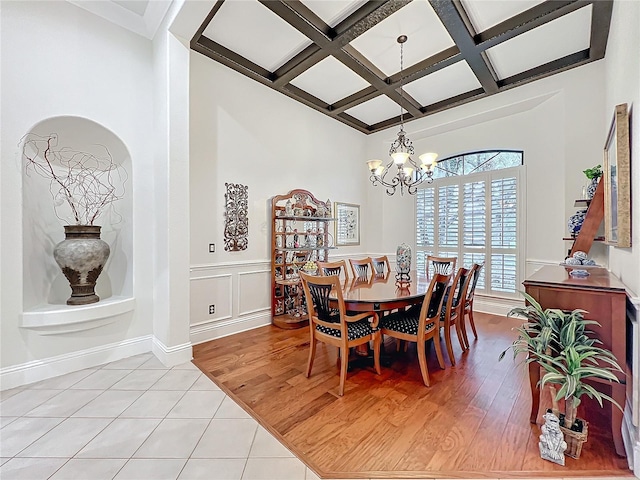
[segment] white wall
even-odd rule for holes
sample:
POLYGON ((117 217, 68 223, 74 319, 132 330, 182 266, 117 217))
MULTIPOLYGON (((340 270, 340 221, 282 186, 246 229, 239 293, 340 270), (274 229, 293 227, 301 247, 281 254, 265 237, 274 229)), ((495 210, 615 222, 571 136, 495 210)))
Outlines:
POLYGON ((630 112, 631 174, 632 202, 632 248, 609 247, 609 269, 620 278, 636 297, 640 294, 640 170, 639 166, 640 151, 640 2, 631 1, 614 2, 612 23, 605 60, 605 103, 601 113, 607 129, 612 121, 615 105, 627 102, 630 112))
MULTIPOLYGON (((144 246, 150 232, 144 228, 144 221, 133 225, 134 245, 128 245, 127 260, 109 268, 136 269, 127 274, 135 279, 135 287, 126 287, 139 300, 134 311, 116 315, 110 325, 79 332, 44 336, 19 326, 23 309, 23 257, 40 257, 43 252, 31 250, 38 247, 38 242, 23 242, 21 200, 23 175, 18 144, 22 136, 34 125, 44 119, 61 115, 70 115, 88 118, 108 128, 123 141, 131 156, 132 166, 128 194, 133 200, 133 218, 124 219, 129 225, 136 219, 144 218, 153 200, 143 194, 153 159, 153 114, 152 91, 153 77, 151 42, 63 1, 23 2, 3 1, 1 12, 1 138, 2 208, 1 227, 1 353, 0 362, 4 389, 10 373, 12 381, 34 381, 40 375, 52 376, 69 367, 69 361, 82 351, 92 351, 92 362, 108 361, 111 355, 129 355, 141 350, 148 351, 151 328, 151 301, 142 301, 145 296, 141 290, 153 285, 151 270, 152 251, 144 246), (42 363, 54 358, 58 360, 41 369, 42 363)), ((47 224, 46 238, 62 239, 62 225, 47 224)), ((41 283, 43 279, 27 276, 25 282, 41 283)), ((26 216, 38 216, 43 212, 27 211, 26 216)), ((48 191, 42 191, 42 199, 49 196, 48 191)))
POLYGON ((605 100, 601 114, 606 128, 611 124, 615 105, 627 102, 630 114, 631 174, 632 248, 608 247, 610 270, 626 284, 633 305, 627 310, 634 313, 636 318, 631 326, 633 331, 627 333, 633 335, 632 370, 632 378, 627 380, 632 386, 625 410, 623 432, 630 463, 637 477, 640 477, 640 347, 639 343, 640 331, 638 324, 640 317, 640 230, 640 170, 639 166, 640 148, 640 61, 640 2, 632 1, 618 1, 613 3, 613 16, 605 60, 605 100))
MULTIPOLYGON (((364 212, 362 222, 378 221, 375 217, 368 217, 365 157, 364 152, 366 137, 355 130, 306 107, 197 53, 191 53, 191 150, 190 154, 191 234, 191 313, 192 339, 197 342, 253 326, 270 322, 269 280, 270 276, 270 198, 297 188, 305 189, 321 199, 360 204, 364 212), (248 186, 249 206, 248 250, 226 253, 223 240, 225 183, 239 183, 248 186), (208 243, 216 243, 216 253, 209 253, 208 243), (215 304, 215 314, 209 316, 208 307, 215 304)), ((377 238, 356 247, 344 247, 332 252, 331 256, 360 254, 377 243, 377 238)))
MULTIPOLYGON (((418 152, 435 151, 443 158, 469 151, 492 149, 523 149, 526 169, 526 265, 522 276, 528 275, 542 264, 562 262, 571 243, 561 240, 569 234, 566 225, 569 215, 576 213, 573 207, 574 199, 581 198, 581 189, 586 179, 582 172, 585 168, 601 163, 602 147, 606 132, 601 113, 603 102, 602 96, 596 93, 603 90, 603 62, 600 61, 409 123, 404 127, 418 152)), ((369 225, 368 235, 382 239, 381 251, 394 252, 396 245, 404 241, 415 246, 415 199, 409 195, 388 198, 381 187, 370 187, 370 195, 375 198, 370 204, 383 218, 379 224, 369 225)), ((394 128, 373 135, 369 138, 367 153, 371 159, 385 154, 398 129, 394 128)), ((595 245, 590 254, 603 261, 601 247, 595 245)))

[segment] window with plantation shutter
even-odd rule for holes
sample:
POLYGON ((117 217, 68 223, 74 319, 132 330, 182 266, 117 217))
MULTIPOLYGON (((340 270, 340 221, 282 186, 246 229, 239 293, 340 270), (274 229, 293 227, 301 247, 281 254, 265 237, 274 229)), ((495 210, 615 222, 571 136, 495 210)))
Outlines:
POLYGON ((484 263, 476 289, 478 293, 497 296, 516 297, 521 281, 520 273, 523 254, 519 239, 521 226, 523 222, 519 203, 522 168, 514 165, 522 165, 523 152, 506 151, 502 157, 499 150, 458 156, 443 162, 447 167, 446 175, 440 176, 433 183, 418 190, 416 197, 416 269, 425 272, 427 255, 447 256, 458 256, 458 266, 469 268, 475 263, 484 263))
POLYGON ((459 189, 458 185, 446 185, 438 188, 438 243, 440 247, 458 247, 459 201, 459 189))

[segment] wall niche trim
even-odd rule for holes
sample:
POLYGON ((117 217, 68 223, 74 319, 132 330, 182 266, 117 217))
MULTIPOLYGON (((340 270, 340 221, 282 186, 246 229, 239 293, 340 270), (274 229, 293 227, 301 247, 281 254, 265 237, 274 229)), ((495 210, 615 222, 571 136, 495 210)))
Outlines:
POLYGON ((54 305, 46 305, 23 312, 21 320, 21 328, 32 330, 42 335, 53 335, 77 332, 96 328, 113 323, 123 318, 122 315, 133 311, 135 307, 135 297, 112 296, 97 303, 80 306, 54 305))

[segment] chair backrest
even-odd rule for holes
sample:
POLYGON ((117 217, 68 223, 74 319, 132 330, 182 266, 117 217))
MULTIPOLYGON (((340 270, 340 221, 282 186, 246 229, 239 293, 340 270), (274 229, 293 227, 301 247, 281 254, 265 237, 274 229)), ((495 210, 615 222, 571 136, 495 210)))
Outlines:
POLYGON ((369 276, 370 271, 374 271, 373 263, 370 257, 367 257, 363 259, 349 259, 352 270, 354 277, 361 278, 365 278, 369 276))
POLYGON ((471 277, 472 277, 470 285, 466 293, 466 298, 465 302, 468 304, 473 300, 475 291, 480 275, 482 269, 484 265, 484 262, 480 263, 481 264, 475 263, 471 270, 471 277))
POLYGON ((371 258, 372 262, 374 275, 383 275, 386 273, 390 272, 390 266, 389 261, 387 256, 375 257, 371 258))
POLYGON ((318 267, 320 275, 327 276, 340 276, 340 274, 344 274, 344 284, 349 280, 349 275, 347 265, 345 260, 340 260, 333 262, 317 262, 318 267))
POLYGON ((434 274, 455 275, 456 269, 457 257, 440 257, 428 255, 427 258, 427 277, 430 278, 434 274))
POLYGON ((422 305, 419 319, 418 336, 423 335, 427 324, 439 322, 443 304, 444 297, 451 279, 451 274, 445 275, 436 273, 431 280, 422 305))
POLYGON ((325 276, 308 275, 303 272, 298 272, 301 278, 307 306, 310 327, 314 329, 316 324, 320 324, 331 328, 343 330, 343 335, 346 335, 346 324, 343 320, 346 313, 342 289, 339 278, 335 275, 325 276), (329 296, 332 291, 335 291, 338 304, 338 309, 331 308, 329 296))
POLYGON ((443 310, 443 319, 448 327, 450 324, 450 320, 459 314, 459 308, 464 306, 469 286, 472 279, 472 269, 467 269, 462 267, 458 269, 448 293, 445 307, 443 310))

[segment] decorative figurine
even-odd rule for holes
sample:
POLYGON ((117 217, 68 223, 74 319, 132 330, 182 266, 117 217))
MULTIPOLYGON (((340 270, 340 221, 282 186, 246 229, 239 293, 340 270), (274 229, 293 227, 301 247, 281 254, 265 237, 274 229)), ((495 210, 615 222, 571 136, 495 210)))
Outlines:
POLYGON ((298 233, 297 229, 294 229, 294 237, 293 235, 294 245, 293 243, 294 248, 297 248, 301 245, 299 245, 299 240, 298 233))
POLYGON ((564 466, 565 462, 564 452, 567 448, 567 444, 564 439, 564 436, 559 426, 559 419, 551 410, 547 410, 543 417, 545 421, 541 428, 542 432, 540 437, 539 447, 541 458, 558 464, 564 466))
POLYGON ((292 205, 291 200, 287 200, 287 201, 285 205, 285 215, 289 217, 293 216, 294 214, 293 206, 292 205))

